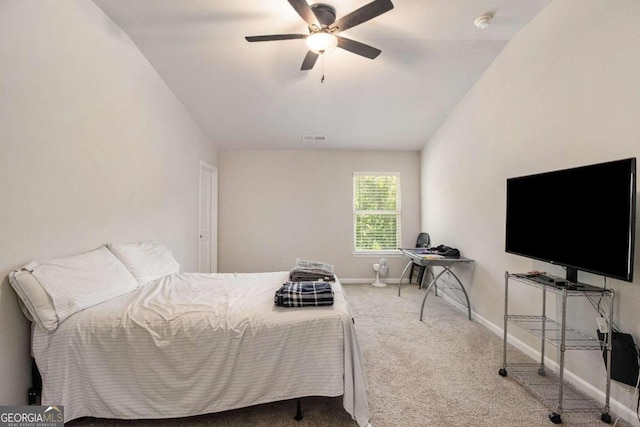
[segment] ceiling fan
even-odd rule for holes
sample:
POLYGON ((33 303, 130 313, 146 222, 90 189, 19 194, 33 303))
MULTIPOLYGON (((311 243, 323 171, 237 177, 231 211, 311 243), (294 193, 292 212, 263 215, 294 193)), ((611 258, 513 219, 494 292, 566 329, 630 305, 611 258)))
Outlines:
POLYGON ((375 0, 356 10, 336 20, 336 11, 333 6, 322 3, 318 3, 310 5, 304 0, 287 0, 308 26, 309 34, 288 34, 253 36, 245 37, 247 41, 252 42, 274 41, 296 39, 305 39, 309 50, 302 63, 301 70, 308 70, 312 69, 320 55, 326 53, 338 47, 361 56, 371 59, 376 58, 381 52, 380 50, 368 45, 337 35, 341 32, 372 19, 391 10, 394 6, 390 0, 375 0))

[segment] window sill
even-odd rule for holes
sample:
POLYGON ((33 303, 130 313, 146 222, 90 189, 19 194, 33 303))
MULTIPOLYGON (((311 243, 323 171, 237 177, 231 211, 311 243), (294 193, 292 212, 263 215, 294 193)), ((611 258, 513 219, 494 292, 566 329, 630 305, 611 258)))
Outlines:
POLYGON ((352 254, 355 257, 378 257, 382 256, 393 257, 401 257, 402 255, 401 251, 397 250, 388 250, 386 251, 353 251, 352 254))

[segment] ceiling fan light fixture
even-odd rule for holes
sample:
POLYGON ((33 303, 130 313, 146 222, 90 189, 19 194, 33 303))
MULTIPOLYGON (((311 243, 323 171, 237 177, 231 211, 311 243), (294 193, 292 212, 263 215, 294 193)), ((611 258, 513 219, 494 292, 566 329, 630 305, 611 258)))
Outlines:
POLYGON ((474 22, 475 26, 480 29, 485 29, 489 26, 490 22, 493 17, 493 13, 486 13, 477 18, 474 22))
POLYGON ((381 52, 380 50, 368 45, 342 36, 343 32, 377 17, 395 8, 391 0, 374 0, 336 20, 336 11, 334 7, 328 4, 322 3, 309 4, 307 0, 288 0, 288 2, 307 25, 308 33, 302 34, 277 34, 257 36, 246 36, 245 39, 249 42, 262 42, 301 39, 305 39, 308 50, 301 65, 300 70, 304 71, 311 70, 319 58, 324 58, 323 54, 328 53, 337 48, 344 50, 369 59, 375 59, 381 52))
POLYGON ((338 43, 338 38, 334 35, 330 33, 321 31, 309 35, 306 39, 307 48, 311 51, 318 54, 322 54, 329 53, 337 47, 338 43))

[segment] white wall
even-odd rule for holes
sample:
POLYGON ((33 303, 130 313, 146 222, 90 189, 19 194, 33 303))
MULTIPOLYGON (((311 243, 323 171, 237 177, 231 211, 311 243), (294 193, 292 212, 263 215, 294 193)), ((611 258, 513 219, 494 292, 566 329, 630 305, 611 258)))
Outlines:
POLYGON ((159 240, 168 244, 184 270, 197 271, 198 169, 200 160, 216 165, 217 153, 215 148, 126 35, 92 2, 68 0, 63 2, 0 0, 0 260, 0 405, 26 404, 26 392, 30 385, 29 328, 18 307, 16 297, 6 278, 8 273, 32 260, 76 254, 111 241, 159 240))
MULTIPOLYGON (((640 157, 640 57, 637 53, 640 36, 640 3, 636 0, 618 0, 611 2, 596 0, 555 0, 511 41, 424 148, 421 158, 422 208, 422 227, 430 231, 433 238, 450 242, 476 261, 475 271, 470 289, 473 309, 480 318, 492 323, 496 330, 502 329, 504 278, 504 271, 523 272, 534 270, 543 270, 562 276, 564 271, 550 265, 507 254, 504 250, 505 200, 505 180, 509 177, 629 157, 640 157)), ((633 334, 636 342, 640 342, 640 324, 636 315, 640 300, 640 253, 636 242, 635 283, 608 280, 608 285, 616 290, 615 320, 622 330, 633 334)), ((598 352, 575 352, 568 354, 567 369, 604 391, 604 365, 598 352)), ((629 408, 635 408, 630 387, 613 382, 612 396, 629 408)), ((578 306, 579 317, 573 320, 584 324, 592 335, 595 330, 595 310, 578 306)), ((520 308, 530 304, 534 295, 525 290, 515 295, 520 308)), ((578 280, 603 286, 602 278, 581 273, 578 280)), ((517 328, 510 328, 518 337, 533 345, 517 328)), ((593 243, 597 246, 599 236, 593 235, 593 243)), ((633 409, 626 414, 633 419, 633 409)))
MULTIPOLYGON (((402 224, 402 245, 413 247, 419 231, 420 212, 419 165, 419 152, 353 151, 326 150, 322 151, 308 150, 284 151, 220 151, 219 169, 221 186, 219 197, 219 239, 220 245, 219 270, 225 272, 268 271, 289 270, 294 264, 296 258, 317 260, 333 264, 340 279, 374 280, 375 276, 371 265, 381 257, 357 257, 353 255, 352 176, 353 171, 401 172, 402 224)), ((406 261, 400 257, 386 257, 389 261, 389 278, 399 278, 406 261)))

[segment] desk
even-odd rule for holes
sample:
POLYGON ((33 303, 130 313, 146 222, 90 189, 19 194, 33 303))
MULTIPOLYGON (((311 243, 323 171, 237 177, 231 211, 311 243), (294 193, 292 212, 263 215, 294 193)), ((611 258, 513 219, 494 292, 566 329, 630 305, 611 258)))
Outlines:
MULTIPOLYGON (((414 262, 422 266, 429 267, 443 267, 442 271, 435 275, 429 284, 421 306, 420 321, 423 320, 424 307, 431 288, 435 286, 437 296, 437 281, 443 274, 448 273, 457 281, 460 289, 463 293, 465 298, 468 311, 468 317, 471 321, 471 311, 469 299, 465 289, 462 283, 455 273, 450 269, 460 263, 470 263, 475 261, 471 259, 462 257, 456 258, 442 258, 436 257, 430 258, 429 254, 425 254, 423 248, 400 248, 403 255, 409 258, 409 262, 405 267, 402 273, 398 292, 398 296, 401 296, 402 281, 407 270, 414 262)), ((425 274, 421 280, 424 281, 425 274)), ((422 287, 422 283, 419 283, 420 287, 422 287)))

